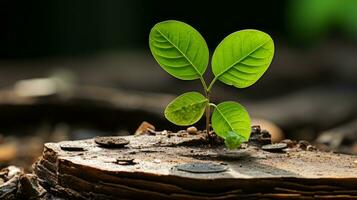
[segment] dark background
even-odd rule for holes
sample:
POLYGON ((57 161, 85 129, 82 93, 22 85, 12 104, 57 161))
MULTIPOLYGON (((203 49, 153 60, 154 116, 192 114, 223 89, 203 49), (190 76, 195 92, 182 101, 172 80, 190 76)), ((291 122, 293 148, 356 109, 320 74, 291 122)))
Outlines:
POLYGON ((190 24, 201 32, 212 52, 219 42, 228 34, 238 30, 250 28, 258 29, 269 33, 275 41, 276 53, 268 78, 276 81, 265 81, 265 76, 259 86, 279 87, 278 91, 265 92, 262 88, 259 93, 264 92, 263 96, 279 95, 283 92, 288 92, 308 86, 326 84, 333 82, 354 83, 355 67, 356 62, 353 57, 356 50, 357 26, 357 2, 350 0, 339 1, 335 0, 321 1, 317 0, 265 1, 177 1, 147 1, 143 0, 101 1, 15 1, 5 0, 0 2, 0 77, 0 86, 9 86, 19 79, 47 76, 58 69, 71 70, 80 83, 106 85, 137 90, 173 92, 156 82, 138 82, 139 79, 143 81, 143 74, 171 82, 176 80, 166 78, 162 70, 155 68, 157 65, 150 55, 148 45, 148 35, 151 28, 155 23, 170 19, 180 20, 190 24), (286 84, 292 87, 281 87, 286 84), (315 76, 317 72, 321 76, 315 76))
POLYGON ((209 46, 213 49, 227 34, 240 29, 251 28, 260 29, 270 33, 275 37, 286 35, 286 25, 285 12, 288 1, 276 1, 273 6, 271 2, 237 1, 163 1, 126 0, 122 1, 80 1, 4 1, 0 2, 1 9, 0 13, 2 33, 1 41, 2 47, 0 56, 5 59, 34 58, 53 56, 76 56, 94 54, 114 50, 143 49, 147 50, 147 44, 148 34, 152 26, 157 22, 169 19, 181 20, 193 25, 202 33, 207 40, 209 46))

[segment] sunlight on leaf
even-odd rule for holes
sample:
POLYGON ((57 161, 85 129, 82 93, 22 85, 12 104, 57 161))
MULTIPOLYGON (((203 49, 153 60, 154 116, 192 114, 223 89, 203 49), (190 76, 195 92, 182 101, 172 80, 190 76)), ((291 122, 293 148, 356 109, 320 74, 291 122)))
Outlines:
POLYGON ((178 21, 171 20, 157 23, 151 30, 149 37, 149 43, 151 52, 156 60, 163 69, 176 78, 184 80, 192 80, 200 78, 206 70, 209 59, 209 51, 206 42, 199 32, 189 25, 178 21))
POLYGON ((264 73, 268 68, 272 60, 274 53, 274 44, 272 38, 266 33, 256 30, 241 30, 233 33, 227 36, 218 46, 214 52, 212 59, 212 71, 217 78, 225 84, 232 85, 238 88, 243 88, 248 87, 255 83, 264 73))

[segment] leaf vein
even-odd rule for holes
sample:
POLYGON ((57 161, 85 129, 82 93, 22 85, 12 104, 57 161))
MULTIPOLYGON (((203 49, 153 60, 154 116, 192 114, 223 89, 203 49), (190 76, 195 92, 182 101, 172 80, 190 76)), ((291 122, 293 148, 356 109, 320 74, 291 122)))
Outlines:
POLYGON ((188 104, 177 109, 170 111, 170 113, 179 112, 181 110, 183 109, 181 108, 191 107, 195 105, 203 103, 209 101, 206 99, 202 100, 199 101, 194 103, 188 104))
POLYGON ((202 73, 201 75, 197 68, 187 56, 168 38, 158 29, 156 30, 172 45, 183 55, 192 66, 194 68, 198 75, 202 76, 202 73))
POLYGON ((237 61, 232 64, 216 76, 216 77, 220 77, 221 75, 225 73, 234 66, 241 62, 243 60, 249 55, 253 53, 260 48, 263 48, 261 47, 270 41, 271 40, 267 40, 267 41, 260 45, 256 48, 245 56, 244 56, 237 61))

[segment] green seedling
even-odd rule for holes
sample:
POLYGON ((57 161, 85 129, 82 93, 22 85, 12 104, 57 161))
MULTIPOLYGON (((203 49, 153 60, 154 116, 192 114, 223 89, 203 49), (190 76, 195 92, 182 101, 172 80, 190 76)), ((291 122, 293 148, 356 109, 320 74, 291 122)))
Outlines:
POLYGON ((250 117, 246 109, 238 103, 231 101, 224 102, 217 105, 210 102, 210 94, 214 83, 218 80, 226 84, 239 88, 245 88, 254 84, 265 72, 269 66, 273 58, 274 52, 274 44, 272 38, 267 34, 261 31, 251 29, 238 31, 231 34, 224 38, 214 51, 211 62, 214 78, 208 86, 203 77, 209 62, 209 52, 208 47, 204 39, 199 32, 189 25, 180 21, 168 20, 156 24, 151 30, 149 37, 149 41, 150 49, 155 59, 164 70, 176 78, 183 80, 194 80, 199 79, 203 85, 204 95, 197 92, 188 92, 181 95, 172 101, 165 109, 165 117, 171 122, 177 125, 184 126, 188 126, 198 122, 206 112, 206 130, 208 135, 210 131, 210 119, 214 133, 223 138, 227 147, 231 149, 238 148, 241 144, 249 139, 251 131, 250 117), (211 117, 211 108, 213 108, 213 112, 211 117))

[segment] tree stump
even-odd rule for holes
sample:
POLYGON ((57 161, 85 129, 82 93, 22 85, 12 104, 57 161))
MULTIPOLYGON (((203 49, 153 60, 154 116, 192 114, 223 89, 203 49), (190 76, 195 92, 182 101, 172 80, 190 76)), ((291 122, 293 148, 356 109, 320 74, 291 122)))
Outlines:
POLYGON ((76 141, 66 141, 58 143, 49 143, 45 144, 42 158, 34 166, 34 173, 38 176, 40 184, 51 194, 67 199, 192 199, 196 200, 205 199, 301 199, 346 199, 357 198, 357 157, 347 155, 316 151, 307 151, 295 147, 287 148, 282 151, 273 152, 265 151, 258 147, 246 143, 240 150, 227 150, 222 145, 210 146, 204 134, 199 132, 193 136, 183 131, 176 133, 163 131, 148 135, 115 137, 108 145, 102 146, 103 140, 92 139, 76 141), (117 145, 115 141, 126 139, 130 144, 117 145))

